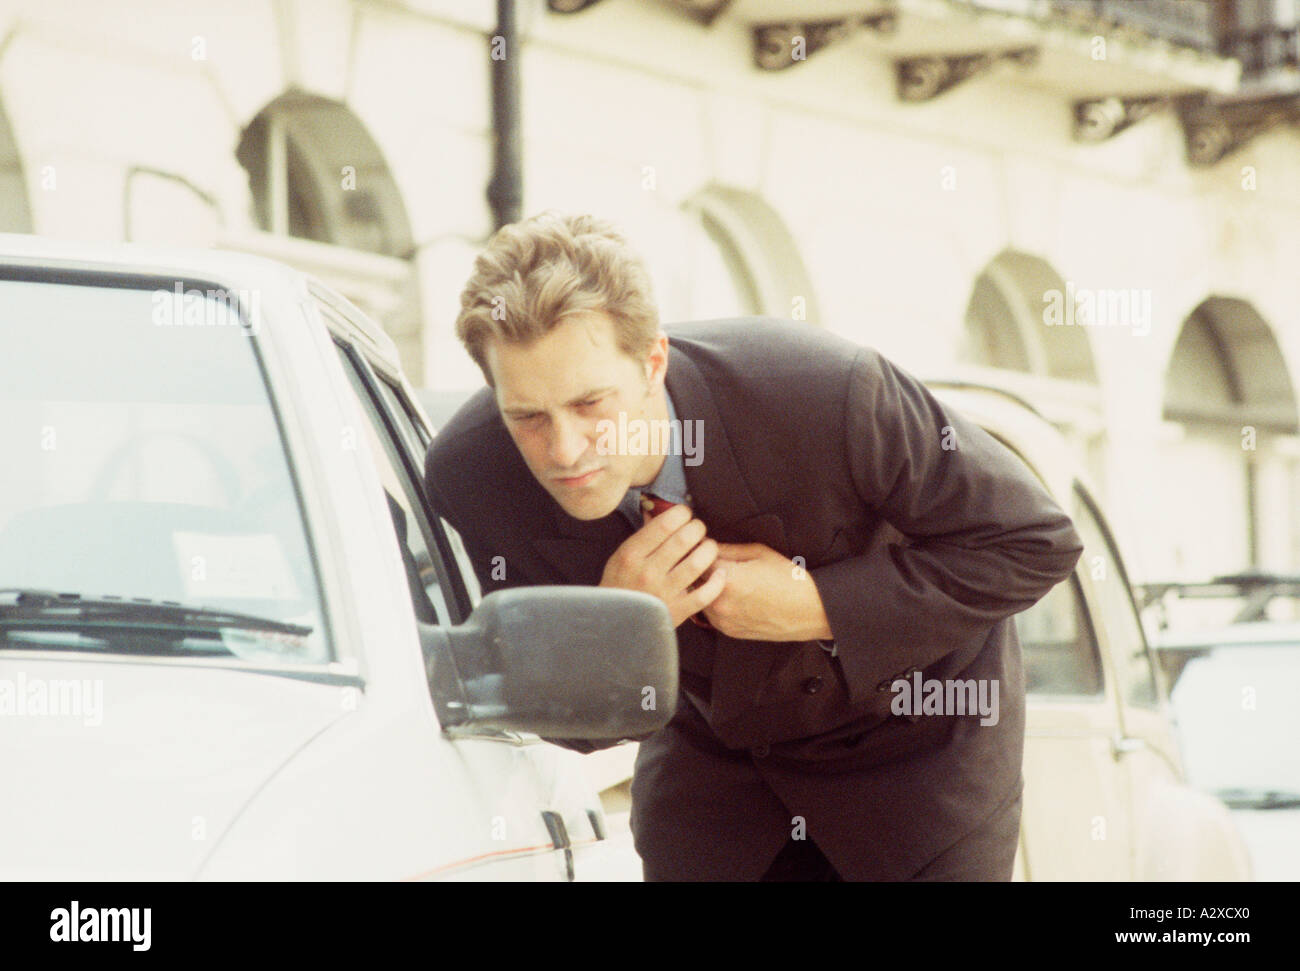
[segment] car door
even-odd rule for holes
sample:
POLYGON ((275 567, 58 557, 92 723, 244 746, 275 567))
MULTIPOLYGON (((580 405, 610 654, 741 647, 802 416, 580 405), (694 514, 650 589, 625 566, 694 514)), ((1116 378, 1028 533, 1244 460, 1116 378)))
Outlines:
POLYGON ((1187 879, 1194 874, 1208 876, 1219 867, 1218 879, 1233 877, 1233 838, 1214 818, 1223 815, 1216 806, 1186 786, 1174 730, 1153 655, 1147 644, 1121 557, 1096 503, 1081 486, 1077 486, 1073 519, 1086 547, 1082 558, 1104 648, 1114 671, 1119 704, 1119 730, 1113 742, 1114 759, 1126 778, 1133 832, 1133 878, 1137 880, 1187 879))
MULTIPOLYGON (((335 307, 321 304, 321 314, 334 323, 335 341, 351 389, 368 421, 363 430, 380 465, 380 473, 397 528, 416 614, 422 623, 457 624, 466 620, 478 595, 465 584, 452 542, 443 524, 430 518, 421 480, 422 459, 421 422, 402 404, 406 397, 389 365, 359 342, 349 342, 345 336, 347 320, 335 307)), ((574 842, 589 843, 601 836, 600 823, 578 808, 581 799, 564 792, 564 775, 532 750, 541 739, 510 732, 480 730, 439 738, 436 743, 452 748, 482 806, 480 824, 493 844, 480 854, 496 859, 493 879, 574 879, 574 842)))
MULTIPOLYGON (((525 733, 481 734, 465 739, 466 743, 485 740, 502 741, 524 749, 535 774, 548 831, 572 851, 569 861, 577 879, 582 879, 582 860, 588 860, 605 874, 608 870, 602 845, 608 833, 599 799, 589 785, 578 753, 543 743, 538 736, 525 733)), ((421 471, 432 436, 429 426, 414 405, 408 389, 398 375, 381 368, 373 368, 374 383, 385 408, 385 416, 395 431, 411 468, 416 471, 421 500, 426 516, 431 507, 424 494, 421 471)), ((462 616, 467 617, 481 597, 478 581, 458 533, 444 518, 431 516, 449 573, 457 583, 457 604, 462 616)))
MULTIPOLYGON (((1094 603, 1085 595, 1085 562, 1082 558, 1073 575, 1013 619, 1021 646, 1026 685, 1026 733, 1023 774, 1025 782, 1020 838, 1013 878, 1037 881, 1131 879, 1133 850, 1128 781, 1114 760, 1114 740, 1119 733, 1118 692, 1097 634, 1094 603)), ((1043 473, 999 430, 986 425, 986 430, 1020 458, 1049 489, 1043 473)), ((1070 498, 1055 496, 1066 507, 1070 498)))
POLYGON ((1132 847, 1127 782, 1115 763, 1112 744, 1119 727, 1114 680, 1107 678, 1090 604, 1084 596, 1079 569, 1074 576, 1058 585, 1039 602, 1014 618, 1023 653, 1026 687, 1025 797, 1022 812, 1021 866, 1027 879, 1038 881, 1073 880, 1128 880, 1132 875, 1132 847))

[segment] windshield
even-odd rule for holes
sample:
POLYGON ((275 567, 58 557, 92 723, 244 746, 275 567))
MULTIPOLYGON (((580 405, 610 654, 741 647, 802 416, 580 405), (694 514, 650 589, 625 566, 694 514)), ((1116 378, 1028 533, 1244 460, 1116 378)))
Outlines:
POLYGON ((1300 792, 1300 751, 1294 743, 1300 736, 1300 645, 1285 645, 1220 647, 1188 661, 1171 692, 1170 700, 1176 715, 1189 780, 1206 791, 1243 790, 1300 792))
MULTIPOLYGON (((205 621, 202 651, 278 663, 321 663, 331 658, 321 614, 319 592, 289 466, 254 348, 258 294, 222 293, 197 284, 144 288, 0 280, 0 456, 0 590, 58 591, 90 600, 119 597, 262 618, 311 629, 301 637, 232 620, 205 621), (253 317, 241 317, 238 307, 252 308, 253 317)), ((0 618, 0 650, 23 648, 182 653, 192 648, 193 624, 143 632, 140 612, 98 610, 98 626, 37 624, 34 608, 0 618)))

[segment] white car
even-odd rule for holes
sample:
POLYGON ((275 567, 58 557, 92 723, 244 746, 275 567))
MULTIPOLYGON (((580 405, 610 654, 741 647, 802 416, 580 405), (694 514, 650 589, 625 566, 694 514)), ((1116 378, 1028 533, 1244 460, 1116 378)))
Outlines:
POLYGON ((1164 682, 1146 640, 1120 553, 1083 473, 1060 434, 1025 403, 994 389, 935 383, 931 389, 1016 453, 1031 468, 1071 517, 1085 547, 1072 577, 1014 619, 1022 648, 1026 683, 1025 795, 1015 879, 1039 881, 1238 881, 1252 879, 1248 850, 1224 803, 1189 784, 1175 735, 1164 682))
POLYGON ((574 754, 537 737, 604 738, 646 734, 668 722, 676 696, 676 647, 668 612, 658 600, 640 593, 567 587, 504 591, 475 602, 470 569, 446 525, 427 515, 420 472, 432 432, 400 371, 392 341, 347 302, 293 269, 246 255, 53 242, 29 236, 0 236, 0 454, 0 775, 0 880, 596 879, 613 873, 602 806, 574 754), (657 706, 645 706, 645 686, 654 686, 657 706))
POLYGON ((1300 735, 1300 622, 1254 621, 1205 630, 1163 632, 1156 646, 1174 683, 1170 693, 1189 781, 1227 803, 1250 851, 1257 881, 1300 881, 1300 752, 1295 744, 1300 735))

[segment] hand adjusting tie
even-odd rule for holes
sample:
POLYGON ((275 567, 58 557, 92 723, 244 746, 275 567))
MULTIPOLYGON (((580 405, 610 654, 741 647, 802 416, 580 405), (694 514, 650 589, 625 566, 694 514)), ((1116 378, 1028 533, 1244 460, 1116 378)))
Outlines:
MULTIPOLYGON (((679 504, 671 502, 651 493, 645 492, 641 494, 640 505, 641 511, 651 519, 679 504)), ((711 630, 715 629, 702 612, 690 616, 690 620, 702 628, 711 630)))

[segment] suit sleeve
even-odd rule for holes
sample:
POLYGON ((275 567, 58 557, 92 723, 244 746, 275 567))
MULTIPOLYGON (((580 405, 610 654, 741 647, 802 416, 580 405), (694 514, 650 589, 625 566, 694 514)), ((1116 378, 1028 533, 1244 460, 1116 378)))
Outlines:
POLYGON ((853 701, 862 700, 912 668, 923 668, 1012 615, 1030 607, 1071 572, 1084 549, 1071 521, 1022 460, 976 425, 940 402, 916 379, 867 347, 857 355, 849 379, 844 411, 845 447, 854 486, 862 502, 906 537, 906 543, 879 544, 867 552, 810 571, 823 602, 853 701))

